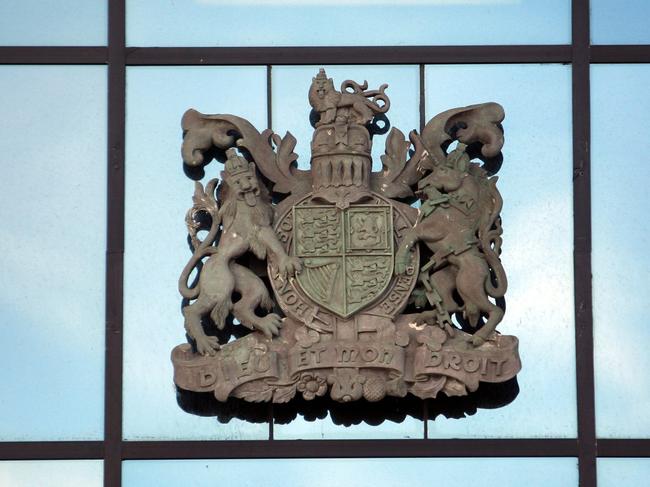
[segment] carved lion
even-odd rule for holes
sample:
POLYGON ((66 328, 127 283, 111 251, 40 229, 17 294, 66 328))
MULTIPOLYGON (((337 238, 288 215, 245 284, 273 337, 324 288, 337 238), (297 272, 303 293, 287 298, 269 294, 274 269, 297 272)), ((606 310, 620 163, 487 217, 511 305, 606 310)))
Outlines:
POLYGON ((382 85, 379 90, 364 91, 367 87, 366 83, 359 85, 350 81, 344 82, 344 86, 353 89, 353 93, 344 91, 340 92, 335 89, 332 78, 327 78, 325 71, 321 68, 318 75, 313 79, 309 92, 309 103, 320 115, 320 120, 316 123, 316 127, 334 122, 339 116, 350 122, 365 125, 371 121, 375 113, 385 113, 388 109, 389 103, 388 99, 384 94, 384 90, 388 85, 382 85), (369 97, 374 97, 385 105, 378 105, 374 98, 370 101, 369 97))
POLYGON ((223 328, 230 313, 246 327, 261 331, 269 338, 278 334, 282 321, 279 315, 270 312, 261 318, 254 312, 259 306, 269 312, 273 306, 273 302, 263 281, 249 269, 237 263, 236 259, 250 251, 259 259, 270 259, 282 277, 286 278, 302 270, 299 259, 287 255, 271 227, 273 213, 268 192, 258 181, 255 164, 237 155, 234 149, 229 149, 225 169, 221 174, 223 181, 220 188, 219 207, 214 199, 215 182, 208 185, 207 195, 198 182, 194 205, 188 216, 188 224, 195 249, 193 256, 185 267, 179 279, 179 290, 182 296, 194 302, 183 308, 186 330, 189 336, 196 341, 197 352, 206 355, 214 355, 219 345, 216 337, 206 335, 202 325, 202 317, 209 315, 219 329, 223 328), (213 217, 209 234, 203 241, 197 240, 197 225, 192 223, 194 215, 199 211, 206 211, 213 217), (191 273, 205 257, 208 257, 200 272, 197 284, 193 287, 187 284, 191 273), (242 297, 233 304, 232 295, 235 290, 242 297), (220 232, 218 244, 214 245, 220 232))

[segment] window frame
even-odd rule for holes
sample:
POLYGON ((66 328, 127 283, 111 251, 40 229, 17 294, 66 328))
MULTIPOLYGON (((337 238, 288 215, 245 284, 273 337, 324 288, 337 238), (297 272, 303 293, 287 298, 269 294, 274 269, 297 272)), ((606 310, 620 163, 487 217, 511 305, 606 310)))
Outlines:
POLYGON ((106 325, 104 441, 0 442, 0 460, 100 459, 104 461, 104 487, 121 487, 122 460, 266 458, 441 457, 574 457, 578 458, 579 486, 596 487, 596 458, 601 457, 650 457, 650 439, 600 439, 596 438, 595 415, 591 265, 590 117, 590 65, 600 63, 650 63, 650 45, 590 45, 589 0, 572 0, 572 42, 566 45, 308 47, 184 47, 156 48, 125 47, 125 0, 108 0, 108 46, 70 47, 0 47, 0 64, 95 64, 108 66, 108 98, 106 296, 105 321, 106 325), (273 440, 273 410, 269 405, 269 440, 249 441, 123 441, 122 436, 124 204, 125 200, 125 78, 127 66, 266 65, 268 122, 271 127, 271 71, 273 65, 366 64, 403 64, 420 65, 420 127, 425 124, 424 69, 426 64, 481 64, 556 63, 571 64, 572 76, 574 252, 574 294, 578 437, 570 439, 428 439, 425 412, 424 439, 410 440, 273 440))

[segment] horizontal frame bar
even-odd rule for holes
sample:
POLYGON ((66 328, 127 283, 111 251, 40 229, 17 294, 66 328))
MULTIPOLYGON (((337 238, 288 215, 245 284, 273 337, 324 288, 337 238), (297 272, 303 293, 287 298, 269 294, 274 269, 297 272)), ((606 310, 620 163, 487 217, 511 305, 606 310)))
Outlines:
POLYGON ((650 45, 592 45, 590 49, 591 50, 590 57, 592 63, 650 63, 650 45))
MULTIPOLYGON (((469 439, 431 440, 285 440, 227 441, 122 441, 122 460, 203 459, 279 458, 346 458, 379 457, 385 458, 420 457, 576 457, 579 451, 577 439, 469 439)), ((27 442, 0 442, 0 461, 11 460, 64 460, 103 459, 105 447, 102 441, 50 441, 40 442, 31 441, 27 442)), ((650 439, 598 439, 597 444, 597 455, 601 458, 650 458, 650 439)))
POLYGON ((89 441, 35 442, 30 441, 28 442, 0 442, 0 460, 69 460, 92 459, 102 459, 104 455, 104 443, 101 441, 89 441))
POLYGON ((567 63, 571 61, 571 45, 536 45, 526 46, 515 45, 511 46, 391 46, 340 47, 211 47, 127 48, 127 65, 250 65, 359 64, 438 64, 493 63, 567 63))
POLYGON ((108 49, 105 47, 0 47, 0 64, 106 64, 108 59, 108 49))
MULTIPOLYGON (((518 63, 572 63, 571 45, 513 45, 509 46, 431 46, 305 47, 126 47, 127 65, 251 65, 340 64, 425 64, 518 63)), ((0 46, 0 64, 106 64, 108 60, 108 48, 100 46, 0 46)), ((650 45, 591 45, 590 50, 590 62, 595 63, 650 63, 650 45)))
POLYGON ((122 442, 123 460, 183 459, 304 458, 364 458, 379 457, 383 458, 418 457, 578 457, 578 441, 574 439, 491 439, 471 440, 448 439, 426 440, 281 440, 233 441, 165 441, 143 442, 122 442))
POLYGON ((597 442, 598 457, 642 457, 646 458, 650 457, 650 439, 602 439, 597 442))

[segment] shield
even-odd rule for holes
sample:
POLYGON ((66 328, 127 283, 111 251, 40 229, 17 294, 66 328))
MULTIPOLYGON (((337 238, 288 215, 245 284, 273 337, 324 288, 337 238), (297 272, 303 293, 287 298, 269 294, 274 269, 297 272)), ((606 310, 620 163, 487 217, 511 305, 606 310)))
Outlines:
POLYGON ((294 222, 293 254, 301 258, 304 270, 296 276, 298 283, 307 296, 320 306, 344 318, 349 316, 365 307, 381 295, 389 285, 393 272, 393 229, 392 210, 390 205, 354 205, 344 209, 327 205, 313 206, 297 206, 293 208, 294 222))

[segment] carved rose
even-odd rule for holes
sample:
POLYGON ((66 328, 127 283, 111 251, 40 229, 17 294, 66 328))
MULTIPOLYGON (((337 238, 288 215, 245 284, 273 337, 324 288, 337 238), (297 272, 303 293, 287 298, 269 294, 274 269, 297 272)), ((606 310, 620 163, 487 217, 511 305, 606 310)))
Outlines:
POLYGON ((306 373, 301 376, 300 381, 297 386, 297 390, 301 392, 305 400, 311 400, 318 396, 323 396, 327 390, 327 383, 325 378, 317 374, 306 373))

